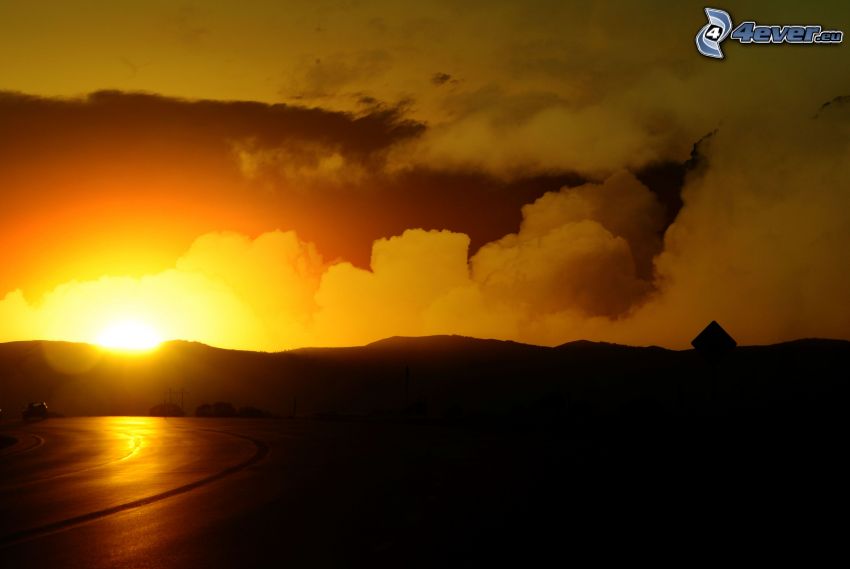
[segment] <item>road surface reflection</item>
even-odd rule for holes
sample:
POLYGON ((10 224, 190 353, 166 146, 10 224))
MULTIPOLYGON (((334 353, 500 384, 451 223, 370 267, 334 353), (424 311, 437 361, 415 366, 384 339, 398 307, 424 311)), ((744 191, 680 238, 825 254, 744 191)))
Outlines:
POLYGON ((0 464, 0 535, 7 539, 56 529, 65 524, 75 523, 151 500, 203 481, 244 462, 257 451, 250 441, 223 433, 190 427, 186 420, 139 417, 102 417, 100 418, 54 419, 22 426, 27 431, 43 439, 45 443, 21 454, 5 457, 0 464))

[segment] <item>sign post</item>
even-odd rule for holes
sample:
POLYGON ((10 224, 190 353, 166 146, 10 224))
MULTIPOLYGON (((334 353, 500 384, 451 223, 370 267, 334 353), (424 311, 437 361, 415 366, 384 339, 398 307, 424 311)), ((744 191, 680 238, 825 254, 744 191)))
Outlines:
POLYGON ((710 369, 710 382, 708 395, 710 401, 714 398, 719 376, 718 367, 721 360, 728 354, 735 349, 737 343, 716 321, 712 321, 692 340, 691 344, 696 350, 706 361, 710 369))

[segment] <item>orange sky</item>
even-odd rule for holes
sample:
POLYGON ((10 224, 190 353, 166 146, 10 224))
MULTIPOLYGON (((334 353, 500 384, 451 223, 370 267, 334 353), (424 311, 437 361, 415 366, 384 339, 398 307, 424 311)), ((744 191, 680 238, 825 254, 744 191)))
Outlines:
MULTIPOLYGON (((627 4, 551 2, 422 3, 257 2, 243 3, 103 2, 9 3, 0 3, 0 264, 0 341, 40 338, 94 341, 106 326, 126 318, 147 322, 163 336, 247 349, 275 350, 307 345, 351 345, 387 336, 455 333, 553 345, 578 338, 681 347, 710 319, 717 319, 744 344, 770 342, 807 336, 850 337, 848 183, 850 121, 848 47, 728 46, 726 61, 710 61, 696 54, 692 39, 704 20, 701 4, 674 2, 650 10, 627 4)), ((784 24, 821 22, 830 28, 850 29, 850 11, 843 2, 809 7, 792 1, 736 5, 732 16, 784 24)))

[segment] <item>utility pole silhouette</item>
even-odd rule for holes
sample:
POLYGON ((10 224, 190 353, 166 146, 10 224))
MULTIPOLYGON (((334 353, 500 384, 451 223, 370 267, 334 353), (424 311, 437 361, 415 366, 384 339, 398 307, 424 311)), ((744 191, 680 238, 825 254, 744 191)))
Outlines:
POLYGON ((165 403, 169 404, 173 404, 172 391, 175 398, 178 394, 180 397, 180 405, 181 410, 185 413, 184 404, 184 395, 188 393, 183 387, 179 391, 168 388, 165 397, 165 403))

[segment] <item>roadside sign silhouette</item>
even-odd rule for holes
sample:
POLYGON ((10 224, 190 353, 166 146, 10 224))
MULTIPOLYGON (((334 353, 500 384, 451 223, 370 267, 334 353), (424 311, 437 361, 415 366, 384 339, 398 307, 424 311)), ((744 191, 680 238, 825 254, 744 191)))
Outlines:
POLYGON ((715 361, 735 348, 737 343, 716 321, 712 321, 708 326, 699 333, 691 342, 692 346, 702 355, 710 361, 715 361))

